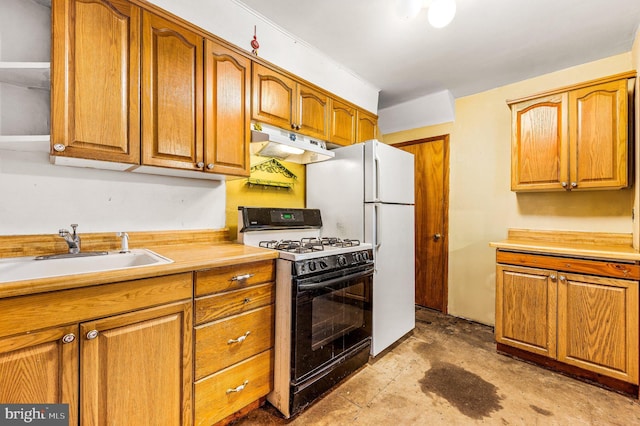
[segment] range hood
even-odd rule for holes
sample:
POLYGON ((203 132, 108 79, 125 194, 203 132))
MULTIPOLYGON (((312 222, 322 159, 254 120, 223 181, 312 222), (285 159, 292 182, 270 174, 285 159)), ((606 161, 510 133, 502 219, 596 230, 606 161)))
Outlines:
POLYGON ((326 142, 313 139, 303 135, 298 134, 271 126, 257 123, 252 123, 251 139, 250 150, 251 154, 266 157, 275 158, 301 164, 307 164, 326 160, 334 157, 336 155, 326 148, 326 142))

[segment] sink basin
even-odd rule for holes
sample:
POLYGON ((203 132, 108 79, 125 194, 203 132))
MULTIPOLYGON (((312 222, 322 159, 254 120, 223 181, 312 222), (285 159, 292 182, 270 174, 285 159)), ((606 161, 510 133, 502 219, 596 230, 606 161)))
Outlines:
POLYGON ((62 276, 89 273, 135 268, 172 263, 172 260, 146 249, 134 249, 127 253, 109 252, 103 255, 89 256, 68 256, 60 258, 54 257, 37 261, 35 257, 24 257, 0 259, 0 283, 62 276))

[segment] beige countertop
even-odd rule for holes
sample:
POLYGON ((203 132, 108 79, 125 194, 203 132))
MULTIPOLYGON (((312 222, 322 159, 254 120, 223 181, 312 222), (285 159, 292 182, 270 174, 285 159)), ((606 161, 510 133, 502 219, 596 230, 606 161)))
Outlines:
POLYGON ((633 248, 631 234, 597 233, 569 231, 545 231, 510 229, 507 239, 496 242, 490 242, 489 245, 498 249, 523 252, 551 254, 577 257, 625 261, 640 261, 640 252, 633 248))
POLYGON ((41 279, 10 282, 0 284, 0 298, 44 292, 126 281, 207 269, 263 260, 274 259, 278 257, 277 251, 232 243, 221 242, 214 244, 184 244, 153 246, 145 247, 174 261, 172 263, 153 266, 148 266, 102 272, 71 275, 41 279))

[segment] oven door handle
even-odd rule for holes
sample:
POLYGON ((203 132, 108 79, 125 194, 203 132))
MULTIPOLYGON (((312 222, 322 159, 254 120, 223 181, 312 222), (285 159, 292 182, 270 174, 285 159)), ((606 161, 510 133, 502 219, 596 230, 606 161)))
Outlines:
POLYGON ((298 290, 313 290, 328 287, 330 287, 335 284, 349 280, 366 276, 373 275, 373 270, 368 270, 366 271, 361 271, 351 274, 328 280, 316 283, 304 284, 298 284, 298 290))

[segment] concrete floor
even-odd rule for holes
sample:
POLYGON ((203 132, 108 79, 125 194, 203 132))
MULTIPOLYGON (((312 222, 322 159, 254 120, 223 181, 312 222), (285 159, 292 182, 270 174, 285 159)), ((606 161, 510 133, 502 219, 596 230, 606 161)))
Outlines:
POLYGON ((422 309, 417 309, 415 330, 294 418, 286 420, 268 403, 237 422, 233 426, 256 425, 454 425, 481 424, 514 425, 640 425, 640 402, 636 399, 594 386, 506 356, 496 353, 492 328, 422 309))

